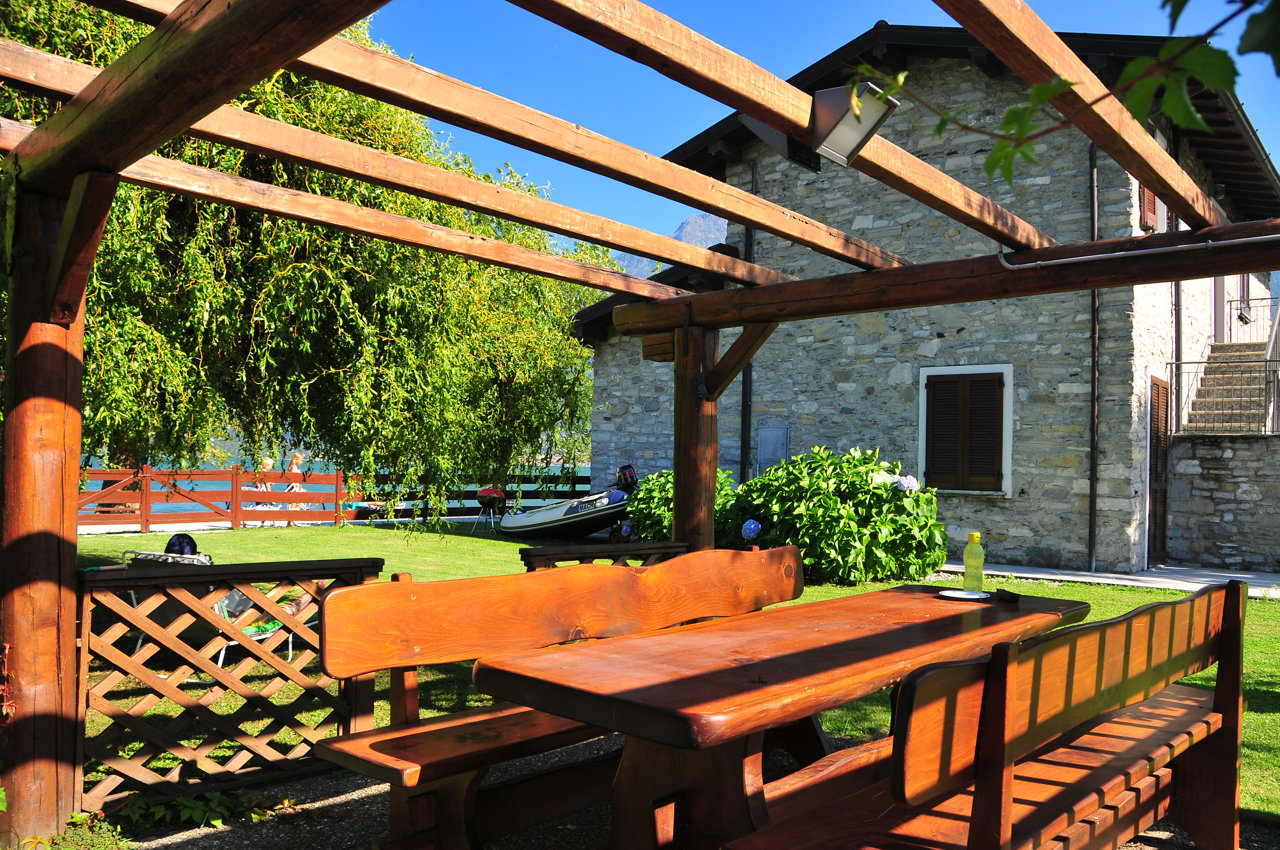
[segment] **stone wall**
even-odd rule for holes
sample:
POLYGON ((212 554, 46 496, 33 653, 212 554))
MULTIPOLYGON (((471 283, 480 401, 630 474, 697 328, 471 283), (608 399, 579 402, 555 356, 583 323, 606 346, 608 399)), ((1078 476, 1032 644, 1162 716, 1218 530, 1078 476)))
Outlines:
POLYGON ((1220 436, 1178 435, 1173 438, 1170 464, 1168 543, 1169 562, 1209 567, 1280 572, 1280 436, 1220 436))
MULTIPOLYGON (((720 467, 736 471, 744 449, 752 467, 758 459, 759 428, 788 428, 793 455, 820 444, 836 450, 881 448, 881 455, 918 477, 920 369, 935 366, 1013 366, 1013 454, 1008 495, 941 493, 939 510, 957 556, 970 529, 984 532, 988 561, 1088 570, 1089 437, 1091 364, 1089 292, 869 313, 782 324, 755 358, 751 434, 740 434, 741 384, 737 380, 720 401, 720 467)), ((1170 359, 1171 286, 1160 284, 1102 291, 1100 318, 1100 430, 1097 569, 1131 572, 1145 567, 1147 391, 1151 374, 1170 359)), ((820 175, 797 168, 758 143, 745 147, 742 161, 728 166, 727 181, 773 200, 919 263, 996 252, 993 242, 855 171, 828 164, 820 175)), ((1013 185, 986 177, 982 162, 990 140, 965 132, 932 135, 933 116, 907 100, 882 131, 892 141, 1010 209, 1063 243, 1090 238, 1089 141, 1073 130, 1050 134, 1037 145, 1038 166, 1020 162, 1013 185)), ((642 475, 671 466, 671 364, 641 363, 639 340, 614 337, 596 347, 597 410, 593 432, 593 477, 597 485, 609 483, 617 466, 631 461, 642 475)), ((995 124, 1006 107, 1025 99, 1025 85, 1011 76, 991 78, 959 59, 917 58, 910 68, 912 86, 933 103, 975 107, 966 120, 995 124)), ((1134 184, 1126 171, 1099 154, 1099 231, 1103 239, 1135 233, 1134 184)), ((804 279, 851 270, 846 264, 766 233, 754 234, 754 261, 804 279)), ((727 240, 744 249, 745 229, 730 223, 727 240)), ((725 351, 736 332, 725 331, 720 346, 725 351)))

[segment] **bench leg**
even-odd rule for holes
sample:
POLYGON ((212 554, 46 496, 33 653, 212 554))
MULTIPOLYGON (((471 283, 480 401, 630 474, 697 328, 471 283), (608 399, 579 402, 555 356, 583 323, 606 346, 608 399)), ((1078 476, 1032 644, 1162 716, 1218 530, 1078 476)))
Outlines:
POLYGON ((375 843, 376 850, 419 850, 426 846, 441 850, 474 850, 481 846, 474 833, 476 799, 483 771, 476 771, 411 788, 392 787, 390 791, 391 807, 391 834, 375 843))
POLYGON ((1174 775, 1174 798, 1168 817, 1185 829, 1200 850, 1236 850, 1239 846, 1239 749, 1225 727, 1177 757, 1171 765, 1174 775))

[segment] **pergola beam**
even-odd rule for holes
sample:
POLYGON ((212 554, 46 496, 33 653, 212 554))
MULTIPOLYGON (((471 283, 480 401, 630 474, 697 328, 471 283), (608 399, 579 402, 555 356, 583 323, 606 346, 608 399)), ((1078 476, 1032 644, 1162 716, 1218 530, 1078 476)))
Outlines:
MULTIPOLYGON (((894 254, 837 229, 699 173, 555 117, 400 58, 335 37, 286 66, 296 72, 396 106, 501 140, 751 227, 756 227, 862 268, 883 268, 906 264, 894 254)), ((172 4, 167 0, 97 0, 100 6, 148 21, 172 4)))
POLYGON ((90 171, 115 172, 140 159, 308 48, 320 43, 382 6, 385 0, 232 0, 215 4, 203 0, 186 0, 150 34, 102 72, 84 90, 42 124, 11 155, 19 165, 19 182, 28 190, 65 196, 75 175, 90 171))
POLYGON ((1212 200, 1111 93, 1097 77, 1043 20, 1022 0, 934 0, 943 9, 1029 84, 1048 83, 1056 77, 1074 83, 1070 89, 1052 99, 1053 106, 1187 223, 1195 227, 1224 224, 1229 220, 1212 200))
MULTIPOLYGON (((634 0, 509 0, 515 4, 629 58, 644 63, 668 77, 763 122, 807 144, 811 138, 810 119, 813 99, 809 94, 658 11, 634 0)), ((1056 243, 1037 229, 994 202, 880 136, 873 137, 850 166, 1010 248, 1045 248, 1056 243)))
MULTIPOLYGON (((225 105, 194 124, 187 134, 271 157, 508 219, 676 265, 682 265, 746 285, 781 283, 795 278, 758 265, 501 186, 234 108, 225 105)), ((0 38, 0 78, 52 97, 72 97, 91 83, 99 69, 0 38)))
MULTIPOLYGON (((144 158, 120 171, 120 178, 129 183, 207 201, 211 201, 425 249, 466 257, 480 262, 609 291, 657 299, 688 295, 688 291, 497 240, 309 193, 250 180, 152 155, 144 158)), ((31 126, 0 117, 0 151, 8 151, 31 134, 31 126)))
POLYGON ((791 321, 854 313, 960 303, 1136 285, 1218 275, 1266 271, 1280 267, 1280 218, 1263 221, 1207 227, 1197 231, 1182 231, 1077 244, 997 256, 984 256, 798 281, 782 286, 699 294, 657 303, 618 306, 613 313, 614 324, 624 335, 654 334, 688 326, 720 328, 770 321, 791 321))

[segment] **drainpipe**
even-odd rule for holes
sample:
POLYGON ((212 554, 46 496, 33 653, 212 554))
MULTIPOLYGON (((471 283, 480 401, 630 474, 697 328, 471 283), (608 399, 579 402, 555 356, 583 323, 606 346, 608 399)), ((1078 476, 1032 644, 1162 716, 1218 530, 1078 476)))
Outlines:
MULTIPOLYGON (((1100 290, 1094 289, 1090 292, 1091 304, 1090 344, 1091 348, 1090 421, 1090 459, 1089 478, 1087 558, 1090 572, 1096 572, 1099 466, 1099 385, 1100 369, 1099 364, 1100 290)), ((1097 144, 1091 142, 1089 149, 1089 169, 1090 241, 1098 241, 1100 234, 1098 184, 1097 144)))
MULTIPOLYGON (((752 404, 753 384, 753 361, 747 361, 741 372, 740 435, 740 457, 738 483, 742 484, 748 480, 750 469, 751 432, 753 416, 752 404)), ((743 259, 749 263, 755 263, 754 253, 755 228, 746 225, 744 233, 743 259)), ((750 192, 754 195, 758 190, 758 178, 756 161, 752 160, 750 164, 750 192)))
MULTIPOLYGON (((1173 358, 1175 365, 1172 370, 1170 386, 1173 398, 1171 414, 1173 418, 1172 432, 1176 433, 1182 408, 1182 373, 1180 365, 1183 361, 1183 281, 1173 281, 1174 311, 1174 351, 1173 358)), ((1181 162, 1180 150, 1181 146, 1181 132, 1175 127, 1171 133, 1170 152, 1175 162, 1181 162)), ((1169 229, 1179 229, 1175 219, 1170 213, 1169 229)))

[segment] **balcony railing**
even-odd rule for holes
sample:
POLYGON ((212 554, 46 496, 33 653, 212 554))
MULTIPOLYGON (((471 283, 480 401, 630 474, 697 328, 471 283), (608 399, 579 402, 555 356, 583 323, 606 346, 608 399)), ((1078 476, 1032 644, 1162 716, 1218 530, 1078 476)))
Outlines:
POLYGON ((1215 359, 1210 361, 1170 363, 1170 385, 1180 388, 1178 409, 1171 412, 1170 426, 1173 433, 1231 434, 1280 434, 1277 400, 1280 395, 1280 359, 1249 359, 1233 360, 1215 359))
POLYGON ((1274 336, 1275 322, 1280 299, 1275 297, 1228 300, 1227 311, 1230 342, 1236 343, 1255 342, 1266 342, 1274 336))

